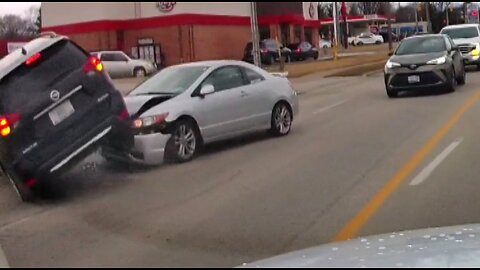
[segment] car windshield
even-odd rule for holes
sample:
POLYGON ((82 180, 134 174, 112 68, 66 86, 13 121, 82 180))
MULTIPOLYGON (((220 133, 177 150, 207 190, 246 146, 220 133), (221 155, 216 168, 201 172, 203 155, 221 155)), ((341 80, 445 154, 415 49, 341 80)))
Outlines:
POLYGON ((479 36, 478 32, 478 28, 471 26, 473 27, 457 28, 443 29, 440 34, 445 34, 449 36, 450 38, 455 39, 459 39, 474 38, 479 36))
POLYGON ((177 66, 164 69, 154 76, 138 86, 129 94, 131 95, 143 95, 166 94, 179 94, 183 92, 189 88, 209 67, 207 66, 177 66))
POLYGON ((412 38, 403 40, 397 49, 395 54, 398 55, 419 54, 445 51, 446 49, 445 42, 443 37, 420 37, 418 38, 412 38))

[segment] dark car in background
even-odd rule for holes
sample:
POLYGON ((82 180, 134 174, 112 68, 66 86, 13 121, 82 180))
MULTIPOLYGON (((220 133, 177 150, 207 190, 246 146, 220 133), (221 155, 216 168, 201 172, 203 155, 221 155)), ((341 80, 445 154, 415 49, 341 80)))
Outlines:
POLYGON ((301 43, 297 43, 289 44, 287 47, 292 51, 291 56, 292 61, 306 60, 310 58, 317 60, 319 56, 319 51, 308 42, 299 42, 301 43))
MULTIPOLYGON (((279 45, 276 40, 272 39, 265 39, 260 42, 260 50, 261 60, 262 64, 270 65, 276 62, 280 61, 279 50, 280 49, 282 53, 282 57, 284 57, 285 62, 291 62, 291 51, 289 48, 279 45)), ((253 50, 253 46, 252 42, 248 42, 245 47, 244 52, 244 56, 242 60, 246 62, 253 63, 253 56, 252 52, 253 50)))
POLYGON ((464 84, 466 77, 462 56, 458 48, 447 35, 437 34, 431 34, 406 38, 400 43, 395 52, 387 62, 385 66, 384 77, 387 95, 390 97, 396 97, 400 91, 409 91, 430 88, 439 88, 450 91, 454 91, 456 84, 464 84))
POLYGON ((116 143, 127 146, 133 143, 133 136, 130 136, 127 126, 128 113, 121 95, 114 87, 109 76, 105 73, 103 65, 98 58, 92 56, 66 37, 54 35, 38 37, 0 60, 0 166, 23 201, 34 199, 40 185, 52 177, 58 176, 81 159, 92 153, 101 142, 116 143))

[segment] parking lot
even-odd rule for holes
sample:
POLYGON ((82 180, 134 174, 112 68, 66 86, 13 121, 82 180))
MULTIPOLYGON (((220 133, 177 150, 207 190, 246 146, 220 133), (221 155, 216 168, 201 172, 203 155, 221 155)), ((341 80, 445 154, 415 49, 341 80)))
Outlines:
MULTIPOLYGON (((387 99, 381 72, 362 77, 322 78, 314 74, 292 80, 294 87, 300 94, 300 114, 289 137, 273 138, 263 133, 208 146, 198 158, 187 163, 144 168, 109 165, 96 153, 60 179, 61 186, 38 204, 20 203, 7 181, 3 177, 0 182, 0 244, 11 267, 138 266, 185 266, 231 267, 286 252, 355 236, 376 234, 402 230, 480 222, 476 180, 480 169, 476 165, 480 160, 478 156, 480 80, 476 70, 467 73, 467 84, 453 93, 415 93, 395 99, 387 99), (455 150, 425 178, 412 182, 430 162, 455 141, 455 150)), ((127 90, 136 83, 131 80, 116 81, 117 88, 127 90)))

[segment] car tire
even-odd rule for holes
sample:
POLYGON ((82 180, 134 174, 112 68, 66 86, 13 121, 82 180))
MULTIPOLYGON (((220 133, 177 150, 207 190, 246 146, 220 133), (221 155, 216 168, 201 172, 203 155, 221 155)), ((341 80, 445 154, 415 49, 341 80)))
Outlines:
POLYGON ((314 60, 318 60, 319 56, 318 52, 317 54, 316 52, 314 55, 314 60))
POLYGON ((386 88, 386 92, 388 97, 390 98, 394 98, 398 97, 398 91, 391 89, 390 90, 387 86, 386 88))
POLYGON ((449 77, 448 78, 449 81, 447 85, 447 89, 445 89, 449 92, 453 92, 455 91, 456 83, 457 83, 455 71, 453 65, 452 67, 452 71, 449 77))
POLYGON ((146 76, 146 70, 142 67, 136 67, 134 70, 134 76, 138 78, 142 78, 146 76))
POLYGON ((180 163, 186 162, 192 160, 196 155, 201 145, 201 139, 198 128, 193 121, 185 120, 180 120, 175 123, 172 133, 171 138, 168 140, 166 148, 167 159, 175 162, 180 163))
POLYGON ((377 45, 382 43, 382 42, 378 40, 374 43, 376 44, 377 44, 377 45))
POLYGON ((359 42, 358 41, 356 45, 361 46, 364 44, 362 43, 364 42, 360 41, 359 42))
POLYGON ((460 85, 464 85, 466 81, 466 75, 465 66, 462 67, 462 72, 461 76, 457 78, 457 84, 460 85))
POLYGON ((14 171, 10 169, 6 169, 4 168, 3 170, 5 175, 8 179, 15 191, 18 197, 24 202, 32 202, 35 198, 35 194, 33 190, 25 185, 21 176, 14 171))
POLYGON ((274 107, 272 111, 270 133, 275 136, 283 136, 287 135, 290 131, 293 120, 292 111, 289 105, 285 102, 278 102, 274 107))

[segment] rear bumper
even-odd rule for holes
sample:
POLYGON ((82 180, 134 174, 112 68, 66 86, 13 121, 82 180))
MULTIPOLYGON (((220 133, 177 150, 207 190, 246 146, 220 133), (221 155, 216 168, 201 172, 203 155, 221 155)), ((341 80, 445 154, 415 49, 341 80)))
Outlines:
POLYGON ((134 136, 134 145, 131 149, 123 150, 113 147, 102 147, 101 153, 105 158, 123 162, 128 162, 145 165, 158 165, 163 163, 165 159, 165 150, 167 143, 171 136, 170 134, 154 133, 153 134, 139 135, 134 136))
POLYGON ((14 168, 27 175, 34 177, 40 178, 60 175, 89 155, 102 143, 114 133, 122 126, 121 121, 118 117, 113 115, 73 142, 56 154, 45 160, 40 164, 38 164, 32 160, 24 158, 15 163, 14 164, 14 168))

